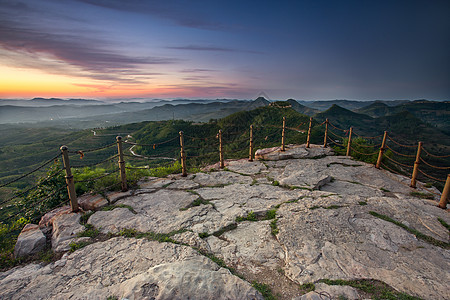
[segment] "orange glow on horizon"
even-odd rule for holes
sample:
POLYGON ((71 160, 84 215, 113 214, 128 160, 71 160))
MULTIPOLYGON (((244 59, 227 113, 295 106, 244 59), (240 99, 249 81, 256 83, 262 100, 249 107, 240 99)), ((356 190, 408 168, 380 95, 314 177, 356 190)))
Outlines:
MULTIPOLYGON (((184 85, 175 75, 169 79, 174 82, 167 83, 168 78, 154 83, 154 85, 147 84, 137 85, 128 85, 117 83, 94 80, 87 78, 53 74, 46 73, 35 69, 15 68, 0 65, 0 98, 23 98, 46 97, 84 97, 88 98, 145 97, 198 97, 200 89, 207 89, 207 86, 201 85, 196 86, 188 85, 184 85)), ((208 96, 221 97, 221 93, 210 91, 208 96)))

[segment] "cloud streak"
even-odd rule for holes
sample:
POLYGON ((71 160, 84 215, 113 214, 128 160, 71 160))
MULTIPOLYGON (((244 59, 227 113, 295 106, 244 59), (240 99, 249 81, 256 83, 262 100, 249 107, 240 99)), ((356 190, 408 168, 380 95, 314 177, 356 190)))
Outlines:
POLYGON ((149 1, 129 0, 125 1, 119 0, 77 0, 79 2, 123 12, 124 11, 142 14, 147 14, 158 18, 167 19, 177 24, 185 27, 208 30, 227 30, 230 28, 221 22, 208 20, 208 18, 200 14, 194 10, 190 10, 187 14, 186 11, 187 7, 185 2, 179 1, 168 1, 170 0, 162 1, 149 1))
POLYGON ((99 45, 110 45, 111 43, 87 37, 81 34, 72 33, 68 34, 47 31, 25 26, 17 21, 6 19, 4 14, 0 14, 0 48, 3 48, 3 60, 8 60, 17 66, 44 69, 49 72, 58 73, 68 72, 72 75, 87 77, 98 80, 121 81, 131 83, 143 83, 138 79, 144 76, 159 76, 161 72, 149 72, 143 70, 153 65, 166 65, 178 63, 179 59, 152 56, 140 57, 129 56, 111 51, 99 45), (17 54, 23 57, 17 61, 17 54), (27 61, 26 56, 33 58, 27 61), (62 63, 71 67, 61 66, 62 63))
POLYGON ((263 54, 263 52, 247 50, 243 50, 230 48, 222 47, 211 46, 193 45, 187 45, 183 46, 169 46, 164 48, 168 49, 179 50, 198 51, 202 51, 223 52, 239 52, 257 54, 263 54))

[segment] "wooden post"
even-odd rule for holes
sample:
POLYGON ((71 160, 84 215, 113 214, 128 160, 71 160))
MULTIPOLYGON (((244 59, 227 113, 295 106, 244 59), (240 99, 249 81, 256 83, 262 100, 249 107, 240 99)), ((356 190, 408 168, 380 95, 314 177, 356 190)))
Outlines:
POLYGON ((68 147, 63 145, 60 149, 62 152, 63 161, 64 167, 66 174, 65 178, 66 180, 67 189, 71 207, 72 212, 78 212, 79 210, 76 194, 74 185, 74 181, 70 166, 68 152, 68 147))
POLYGON ((348 140, 347 149, 346 156, 350 156, 351 150, 350 152, 351 148, 351 144, 352 132, 352 127, 350 127, 348 140))
POLYGON ((219 130, 219 152, 220 164, 220 168, 224 168, 224 158, 223 151, 222 134, 222 130, 219 130))
POLYGON ((180 154, 181 160, 182 172, 182 176, 185 177, 187 176, 186 159, 186 155, 184 150, 184 146, 183 131, 181 131, 179 132, 180 138, 180 148, 181 146, 180 154))
POLYGON ((444 189, 441 195, 440 201, 438 207, 443 208, 441 209, 446 209, 450 192, 450 174, 447 175, 446 183, 444 187, 444 189))
POLYGON ((384 133, 382 143, 380 148, 379 155, 377 160, 376 165, 375 167, 379 169, 381 164, 382 158, 385 148, 386 141, 387 135, 387 131, 384 131, 384 133))
POLYGON ((306 148, 309 148, 310 146, 310 140, 311 132, 312 122, 313 118, 311 117, 310 119, 308 132, 307 139, 306 148))
POLYGON ((116 137, 117 141, 118 151, 119 159, 118 163, 120 171, 121 183, 121 189, 123 192, 127 191, 127 185, 126 176, 125 163, 123 155, 122 143, 122 139, 121 135, 116 137))
POLYGON ((282 138, 281 149, 279 150, 284 151, 285 151, 285 125, 286 117, 283 117, 282 135, 282 138))
POLYGON ((252 162, 253 160, 253 125, 250 125, 250 133, 249 150, 249 161, 252 162))
POLYGON ((414 188, 416 188, 416 179, 417 177, 420 160, 421 149, 422 147, 422 142, 419 142, 416 156, 416 161, 415 159, 414 166, 411 181, 410 186, 414 188))
POLYGON ((324 148, 327 147, 328 130, 328 117, 325 122, 325 129, 324 142, 323 146, 324 148))

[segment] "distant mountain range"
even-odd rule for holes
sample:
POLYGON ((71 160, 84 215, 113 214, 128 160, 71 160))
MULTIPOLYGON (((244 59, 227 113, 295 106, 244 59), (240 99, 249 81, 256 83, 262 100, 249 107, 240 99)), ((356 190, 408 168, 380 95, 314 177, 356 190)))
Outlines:
MULTIPOLYGON (((0 100, 0 124, 36 123, 32 126, 45 127, 54 126, 70 128, 84 128, 103 127, 145 121, 155 121, 173 119, 180 119, 201 122, 222 118, 239 111, 247 111, 259 107, 267 105, 271 103, 262 96, 252 101, 223 99, 211 100, 202 99, 194 100, 185 99, 167 100, 158 100, 142 102, 129 102, 109 103, 96 100, 76 99, 65 100, 56 98, 47 99, 41 98, 35 98, 31 100, 0 100)), ((287 101, 295 111, 308 116, 316 116, 319 120, 325 115, 340 115, 340 122, 344 125, 348 125, 352 122, 361 122, 370 123, 371 118, 394 116, 406 111, 420 120, 445 132, 450 135, 450 101, 438 101, 418 100, 414 101, 404 100, 385 101, 381 100, 373 101, 340 100, 302 101, 290 99, 287 101), (344 114, 342 109, 347 110, 344 114)))

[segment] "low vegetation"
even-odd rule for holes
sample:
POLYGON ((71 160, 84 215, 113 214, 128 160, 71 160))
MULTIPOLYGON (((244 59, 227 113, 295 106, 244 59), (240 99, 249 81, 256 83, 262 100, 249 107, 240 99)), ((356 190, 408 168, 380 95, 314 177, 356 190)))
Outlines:
POLYGON ((321 279, 319 282, 322 282, 328 285, 333 285, 350 286, 358 290, 363 292, 372 299, 389 299, 396 300, 394 299, 403 300, 420 300, 420 298, 409 295, 405 293, 399 292, 383 282, 377 280, 371 279, 342 280, 321 279))
POLYGON ((406 230, 417 237, 417 238, 422 240, 430 244, 446 249, 450 249, 450 243, 441 241, 434 238, 430 236, 424 234, 413 228, 409 227, 402 223, 393 219, 386 215, 380 214, 376 212, 372 211, 368 212, 373 216, 392 223, 406 230))

